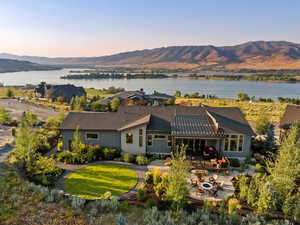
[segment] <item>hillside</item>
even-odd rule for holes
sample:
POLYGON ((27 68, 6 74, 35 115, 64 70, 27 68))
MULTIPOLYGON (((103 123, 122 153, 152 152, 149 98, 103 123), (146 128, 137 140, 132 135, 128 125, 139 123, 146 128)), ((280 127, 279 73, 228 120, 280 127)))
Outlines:
POLYGON ((60 68, 55 66, 41 65, 39 64, 26 61, 15 60, 11 59, 6 59, 0 58, 0 73, 9 72, 29 71, 34 71, 51 70, 60 69, 60 68))
POLYGON ((98 65, 99 66, 120 66, 157 67, 175 69, 175 68, 196 69, 200 68, 205 69, 224 69, 229 70, 252 69, 262 70, 267 69, 300 69, 300 44, 282 41, 255 41, 233 46, 225 46, 221 47, 209 46, 176 46, 142 50, 121 53, 108 56, 96 57, 61 58, 34 57, 30 56, 19 56, 7 54, 0 54, 0 57, 13 59, 26 60, 37 63, 46 64, 98 65))

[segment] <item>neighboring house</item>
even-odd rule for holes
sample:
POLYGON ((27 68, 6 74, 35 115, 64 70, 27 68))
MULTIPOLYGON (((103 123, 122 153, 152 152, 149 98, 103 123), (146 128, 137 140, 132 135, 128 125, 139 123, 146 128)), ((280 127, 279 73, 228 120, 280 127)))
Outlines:
POLYGON ((69 84, 63 85, 56 85, 46 84, 45 82, 41 82, 35 89, 35 92, 36 96, 43 98, 47 98, 52 101, 55 101, 59 100, 67 102, 71 101, 73 97, 78 96, 78 97, 85 96, 86 96, 86 93, 83 87, 77 87, 73 85, 69 84))
POLYGON ((292 125, 300 125, 300 106, 291 105, 287 105, 287 106, 279 125, 280 133, 280 139, 282 139, 286 134, 289 129, 292 125))
POLYGON ((175 105, 171 106, 120 106, 117 112, 106 112, 102 113, 88 112, 72 112, 68 114, 63 123, 61 129, 64 146, 64 149, 69 150, 74 131, 78 125, 80 131, 82 140, 87 144, 94 145, 98 144, 101 146, 112 148, 117 148, 125 152, 129 152, 135 154, 168 154, 179 145, 183 144, 187 145, 189 154, 194 155, 203 155, 203 150, 208 147, 212 147, 224 156, 231 157, 245 157, 249 155, 251 150, 251 138, 255 134, 242 113, 239 108, 199 106, 201 107, 185 107, 175 105))
POLYGON ((170 99, 175 101, 175 97, 173 96, 162 93, 156 93, 149 95, 144 92, 142 88, 141 90, 135 91, 127 91, 121 92, 113 96, 103 99, 99 100, 103 104, 108 104, 115 98, 119 98, 120 100, 120 104, 122 105, 126 105, 131 102, 137 105, 146 105, 150 104, 152 105, 154 104, 161 105, 165 103, 170 99))

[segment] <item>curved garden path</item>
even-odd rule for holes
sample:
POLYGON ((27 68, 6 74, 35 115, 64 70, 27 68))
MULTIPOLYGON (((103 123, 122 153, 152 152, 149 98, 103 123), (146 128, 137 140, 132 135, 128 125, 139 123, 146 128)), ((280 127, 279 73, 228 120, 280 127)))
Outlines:
POLYGON ((59 161, 56 165, 61 168, 66 170, 65 171, 61 178, 56 182, 55 187, 55 188, 60 190, 64 190, 64 182, 67 176, 77 170, 86 167, 90 165, 107 164, 107 163, 114 164, 125 165, 132 169, 136 171, 138 179, 136 184, 129 192, 125 193, 121 196, 120 195, 120 200, 123 200, 132 198, 135 194, 137 190, 144 181, 145 174, 147 170, 147 166, 140 166, 133 164, 124 162, 114 161, 97 161, 95 162, 84 164, 67 164, 60 162, 59 161))

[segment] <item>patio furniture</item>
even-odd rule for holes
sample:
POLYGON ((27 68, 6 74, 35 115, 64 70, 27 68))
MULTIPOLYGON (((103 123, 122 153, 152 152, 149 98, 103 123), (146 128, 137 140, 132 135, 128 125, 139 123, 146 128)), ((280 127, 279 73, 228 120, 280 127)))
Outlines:
POLYGON ((218 175, 214 174, 216 175, 213 175, 214 180, 217 181, 218 177, 218 175))
POLYGON ((218 189, 217 188, 213 188, 210 190, 208 190, 209 194, 214 197, 217 197, 218 196, 217 191, 218 193, 218 189))
POLYGON ((215 181, 214 177, 209 177, 209 183, 211 183, 211 184, 215 182, 216 180, 215 181))
POLYGON ((205 181, 204 177, 200 176, 198 176, 198 180, 200 183, 205 181))
POLYGON ((217 182, 217 188, 220 190, 225 190, 223 189, 224 185, 224 181, 220 182, 217 182))
POLYGON ((191 179, 191 183, 192 187, 197 187, 198 185, 198 183, 196 179, 191 179))
POLYGON ((198 188, 196 192, 196 195, 199 196, 203 195, 205 192, 203 188, 199 187, 198 188))

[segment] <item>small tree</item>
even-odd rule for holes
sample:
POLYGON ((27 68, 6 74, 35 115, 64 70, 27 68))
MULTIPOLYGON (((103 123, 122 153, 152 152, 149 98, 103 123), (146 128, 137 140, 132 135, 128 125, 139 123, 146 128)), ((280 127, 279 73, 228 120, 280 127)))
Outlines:
POLYGON ((0 124, 7 123, 5 122, 9 122, 11 121, 11 117, 8 111, 7 112, 4 108, 0 108, 0 124))
POLYGON ((249 101, 250 99, 249 95, 245 93, 238 93, 237 95, 237 99, 240 101, 249 101))
POLYGON ((38 119, 37 115, 31 112, 23 112, 22 118, 23 122, 29 123, 27 124, 30 126, 32 126, 37 124, 39 120, 38 119))
POLYGON ((256 119, 255 128, 256 132, 261 135, 266 135, 269 129, 272 125, 272 124, 269 117, 266 113, 262 112, 264 113, 261 113, 257 120, 256 119))
POLYGON ((116 97, 112 99, 111 104, 111 110, 113 111, 117 111, 120 104, 120 99, 117 97, 116 97))
POLYGON ((37 135, 35 131, 30 127, 30 123, 23 117, 21 121, 21 125, 17 132, 15 142, 16 140, 16 146, 13 152, 18 160, 21 162, 22 166, 27 166, 25 167, 30 168, 33 162, 34 156, 37 150, 38 145, 37 140, 37 135))
POLYGON ((168 182, 166 192, 167 199, 171 200, 172 202, 172 206, 177 210, 178 210, 183 207, 186 201, 188 194, 187 178, 188 176, 188 166, 186 160, 185 162, 185 157, 186 147, 182 145, 182 146, 176 148, 172 155, 171 164, 169 172, 168 182))
POLYGON ((9 87, 6 91, 6 97, 10 98, 14 98, 15 96, 14 91, 10 88, 9 87))
POLYGON ((80 126, 77 126, 75 131, 73 135, 73 139, 71 143, 71 151, 76 152, 74 153, 78 153, 80 154, 84 150, 85 146, 82 141, 80 136, 79 127, 80 126))
POLYGON ((177 90, 176 89, 174 96, 174 97, 179 98, 181 97, 181 91, 177 90))

